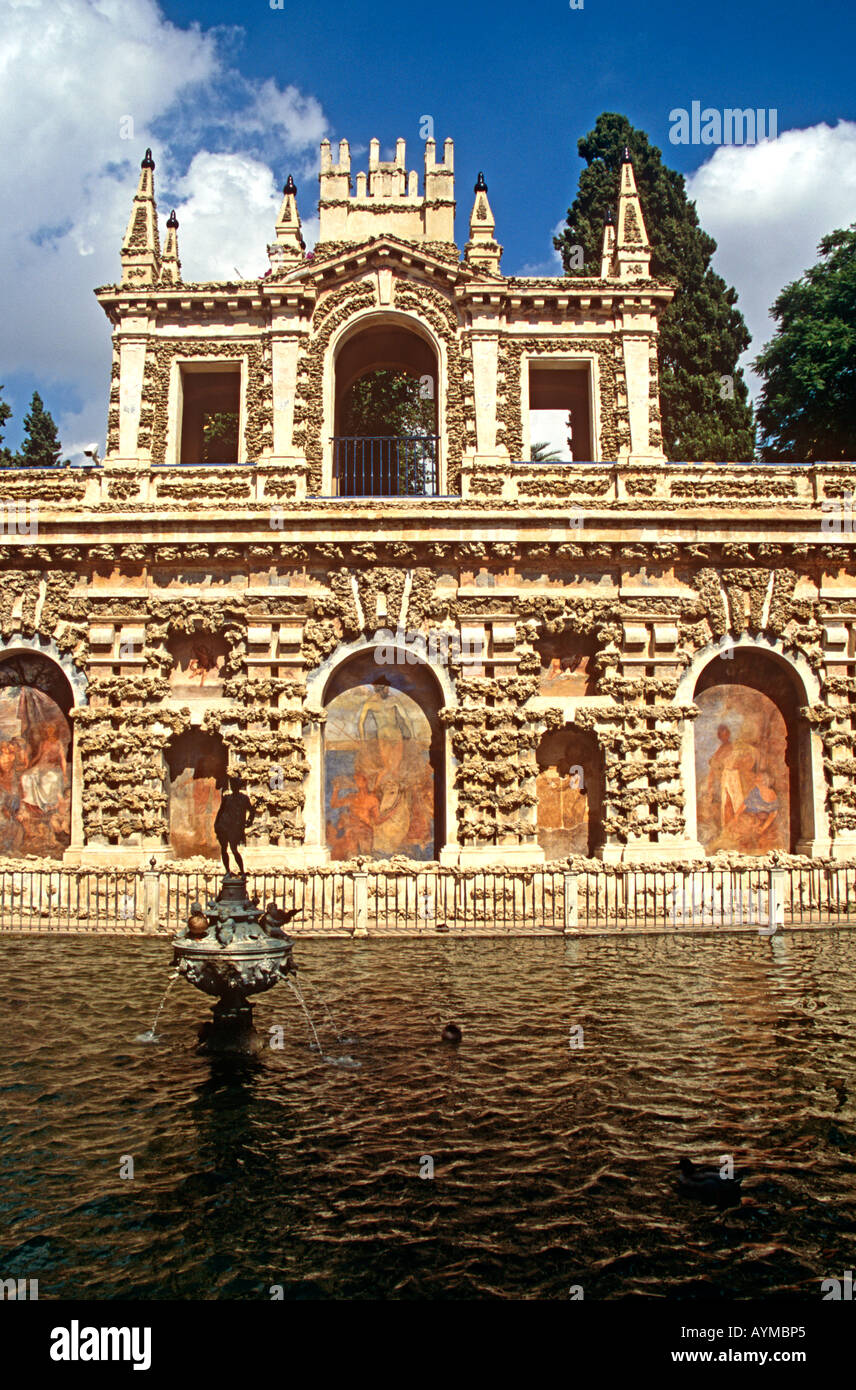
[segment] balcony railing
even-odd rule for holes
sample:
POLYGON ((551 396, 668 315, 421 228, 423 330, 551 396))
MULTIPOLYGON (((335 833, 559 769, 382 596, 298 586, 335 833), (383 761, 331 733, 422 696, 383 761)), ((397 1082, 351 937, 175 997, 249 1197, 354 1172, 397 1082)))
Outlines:
POLYGON ((384 496, 418 497, 438 495, 438 436, 337 436, 332 439, 334 454, 334 476, 338 495, 347 497, 384 496))

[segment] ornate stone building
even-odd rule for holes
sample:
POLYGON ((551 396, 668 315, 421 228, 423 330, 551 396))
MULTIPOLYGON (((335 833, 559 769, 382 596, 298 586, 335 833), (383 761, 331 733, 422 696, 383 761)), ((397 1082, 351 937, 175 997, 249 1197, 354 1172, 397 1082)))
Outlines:
POLYGON ((613 861, 670 863, 724 854, 852 857, 856 832, 856 574, 852 546, 853 467, 674 464, 663 459, 658 397, 657 326, 674 289, 650 278, 648 231, 628 161, 599 266, 583 277, 505 277, 486 183, 478 176, 463 255, 455 244, 453 146, 426 142, 422 192, 400 140, 389 163, 372 140, 367 171, 352 177, 347 141, 334 161, 328 141, 321 145, 319 244, 306 254, 294 182, 287 182, 264 277, 246 282, 184 283, 174 213, 160 248, 152 156, 147 153, 122 250, 120 281, 96 291, 114 333, 106 458, 98 468, 7 472, 0 668, 0 848, 6 855, 49 854, 73 864, 129 864, 216 853, 212 820, 228 773, 240 772, 256 808, 247 865, 313 865, 362 856, 473 865, 532 865, 582 855, 613 861), (420 415, 378 429, 353 424, 360 383, 379 378, 417 383, 420 415), (561 411, 568 421, 569 459, 542 463, 529 458, 541 411, 561 411))

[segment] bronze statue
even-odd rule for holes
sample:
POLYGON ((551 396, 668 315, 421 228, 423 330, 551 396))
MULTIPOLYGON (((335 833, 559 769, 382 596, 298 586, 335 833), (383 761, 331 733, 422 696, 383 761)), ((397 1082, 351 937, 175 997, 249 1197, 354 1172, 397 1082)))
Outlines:
POLYGON ((277 907, 275 902, 271 901, 266 904, 265 910, 260 919, 260 924, 267 934, 273 936, 286 936, 282 929, 287 924, 297 915, 297 907, 285 911, 277 907))
POLYGON ((249 798, 242 789, 243 783, 239 776, 234 775, 229 778, 230 791, 224 794, 214 822, 214 831, 220 845, 222 860, 227 874, 230 874, 229 848, 234 855, 238 868, 238 873, 241 877, 245 876, 243 861, 238 847, 246 841, 245 831, 248 825, 252 823, 255 813, 249 798))

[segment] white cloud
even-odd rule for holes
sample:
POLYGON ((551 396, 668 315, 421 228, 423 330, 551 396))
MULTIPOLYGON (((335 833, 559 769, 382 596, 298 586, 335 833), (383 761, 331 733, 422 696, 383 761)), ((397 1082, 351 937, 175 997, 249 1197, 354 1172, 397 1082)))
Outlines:
MULTIPOLYGON (((274 240, 274 225, 282 198, 282 190, 274 182, 270 167, 248 156, 205 153, 195 156, 186 175, 177 185, 183 199, 175 206, 179 224, 179 249, 182 262, 182 276, 186 280, 235 278, 236 270, 249 279, 261 275, 269 268, 265 246, 274 240)), ((309 219, 303 229, 307 246, 314 241, 315 219, 309 219)))
POLYGON ((222 32, 176 27, 151 0, 7 0, 0 37, 0 126, 4 133, 4 216, 0 224, 0 261, 4 275, 4 311, 0 319, 0 357, 6 372, 30 372, 47 388, 58 382, 78 393, 83 407, 57 420, 68 453, 73 441, 103 440, 109 384, 110 328, 91 292, 95 286, 118 279, 120 248, 146 145, 154 149, 162 235, 171 195, 179 199, 180 249, 188 278, 203 279, 234 274, 234 265, 250 276, 266 269, 265 246, 272 239, 282 177, 262 161, 277 152, 287 154, 297 176, 325 131, 324 114, 315 98, 269 80, 253 84, 227 67, 222 32), (162 129, 193 136, 197 153, 187 169, 178 148, 156 137, 162 129), (207 152, 206 136, 216 140, 218 153, 207 152))
MULTIPOLYGON (((752 361, 774 334, 776 325, 768 312, 783 286, 800 277, 816 260, 817 245, 825 234, 856 221, 856 122, 841 121, 833 127, 824 124, 783 133, 778 139, 753 146, 723 146, 687 180, 688 195, 696 201, 701 224, 719 243, 713 266, 739 293, 738 303, 754 340, 742 363, 752 361)), ((750 386, 757 389, 759 379, 749 372, 750 386)))

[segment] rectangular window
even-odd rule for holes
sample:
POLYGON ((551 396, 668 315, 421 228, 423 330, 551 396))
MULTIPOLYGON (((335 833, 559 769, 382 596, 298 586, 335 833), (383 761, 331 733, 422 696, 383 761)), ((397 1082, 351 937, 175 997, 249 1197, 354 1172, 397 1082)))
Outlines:
POLYGON ((240 437, 241 363, 181 364, 181 440, 179 461, 184 464, 235 463, 239 461, 240 437))
POLYGON ((550 365, 529 363, 529 434, 530 456, 546 455, 569 461, 593 461, 593 452, 591 409, 590 370, 588 363, 550 365))

